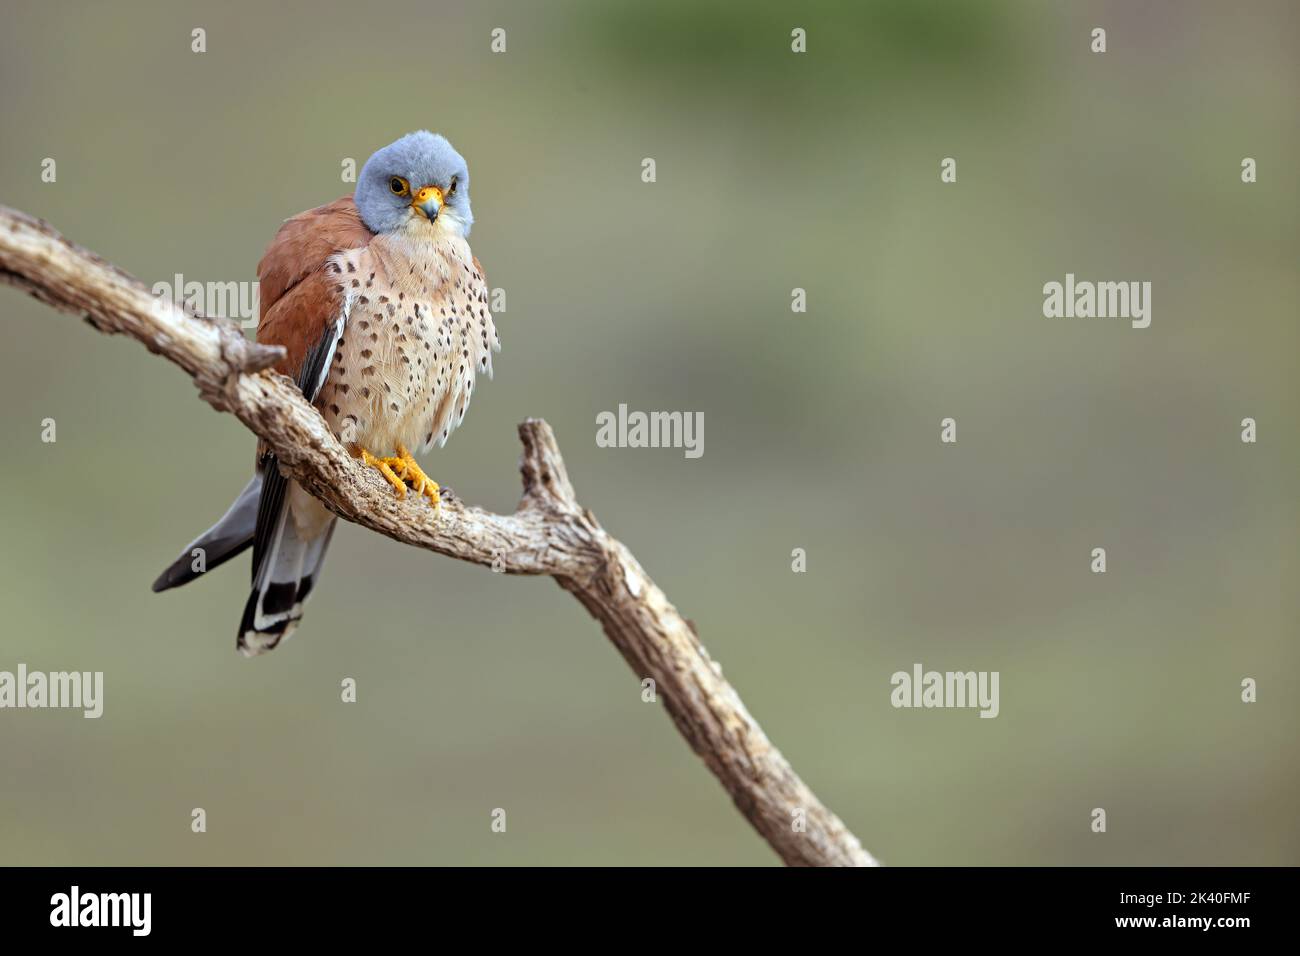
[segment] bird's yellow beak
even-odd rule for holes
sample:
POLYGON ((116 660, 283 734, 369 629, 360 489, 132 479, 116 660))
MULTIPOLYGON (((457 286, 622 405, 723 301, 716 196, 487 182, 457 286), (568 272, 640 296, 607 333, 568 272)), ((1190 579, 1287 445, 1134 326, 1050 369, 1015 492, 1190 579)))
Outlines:
POLYGON ((439 187, 432 185, 427 185, 417 190, 413 195, 411 205, 416 212, 424 216, 431 222, 435 222, 445 199, 443 193, 439 187))

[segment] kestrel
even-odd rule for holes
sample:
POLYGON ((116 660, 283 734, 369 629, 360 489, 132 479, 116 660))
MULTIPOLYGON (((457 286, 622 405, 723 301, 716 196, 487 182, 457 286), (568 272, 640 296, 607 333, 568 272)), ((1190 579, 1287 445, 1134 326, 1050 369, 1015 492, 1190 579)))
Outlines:
MULTIPOLYGON (((288 354, 276 369, 293 378, 349 452, 380 472, 401 498, 410 487, 437 508, 439 486, 424 473, 410 452, 443 445, 463 420, 478 372, 492 376, 492 352, 500 350, 482 268, 467 243, 472 221, 467 163, 443 136, 419 130, 375 152, 363 166, 354 194, 285 220, 259 264, 260 308, 257 341, 284 346, 288 354)), ((152 585, 155 592, 182 585, 253 546, 252 587, 238 632, 237 649, 250 656, 273 649, 297 627, 305 600, 316 584, 337 518, 280 470, 275 455, 259 442, 255 475, 219 522, 189 545, 152 585)))

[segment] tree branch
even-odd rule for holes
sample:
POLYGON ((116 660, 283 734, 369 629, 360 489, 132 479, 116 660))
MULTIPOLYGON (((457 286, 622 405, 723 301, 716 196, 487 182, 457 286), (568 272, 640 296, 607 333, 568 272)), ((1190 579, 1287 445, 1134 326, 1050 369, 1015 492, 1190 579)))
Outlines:
POLYGON ((875 865, 875 860, 802 781, 764 733, 701 644, 693 624, 677 611, 624 545, 605 533, 591 512, 579 506, 552 431, 544 421, 532 418, 521 424, 523 495, 515 513, 501 516, 464 503, 448 492, 436 513, 418 495, 399 500, 373 470, 352 459, 290 380, 269 370, 282 350, 250 342, 233 322, 202 317, 150 293, 141 283, 97 256, 63 238, 46 223, 0 205, 0 281, 17 287, 59 310, 81 314, 102 333, 129 335, 188 372, 207 403, 238 418, 274 450, 284 470, 339 516, 411 545, 513 574, 551 575, 591 613, 639 678, 650 677, 677 729, 728 791, 739 810, 788 865, 875 865))

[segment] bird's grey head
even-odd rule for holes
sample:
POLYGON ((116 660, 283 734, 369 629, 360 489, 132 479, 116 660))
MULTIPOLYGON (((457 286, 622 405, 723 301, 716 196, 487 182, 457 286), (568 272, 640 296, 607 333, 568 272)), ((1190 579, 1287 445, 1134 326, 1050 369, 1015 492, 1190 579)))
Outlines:
POLYGON ((362 220, 373 233, 407 231, 428 237, 440 229, 468 237, 473 220, 470 204, 468 168, 464 159, 443 136, 422 130, 404 136, 374 153, 362 168, 355 192, 355 201, 362 220))

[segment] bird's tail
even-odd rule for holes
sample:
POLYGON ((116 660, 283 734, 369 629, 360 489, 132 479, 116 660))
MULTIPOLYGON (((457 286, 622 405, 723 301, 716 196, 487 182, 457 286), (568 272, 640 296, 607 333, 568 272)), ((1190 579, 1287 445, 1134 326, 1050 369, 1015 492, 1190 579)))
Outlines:
POLYGON ((253 546, 252 588, 241 621, 237 644, 239 651, 249 657, 272 649, 292 633, 302 615, 303 604, 318 578, 336 521, 317 522, 309 536, 298 527, 289 509, 289 498, 294 486, 279 473, 275 460, 270 455, 222 518, 187 546, 153 583, 155 593, 186 584, 253 546))
POLYGON ((259 470, 220 520, 187 546, 172 564, 166 568, 152 584, 152 591, 159 592, 186 584, 239 554, 253 544, 258 507, 263 481, 262 474, 259 470))
POLYGON ((292 634, 303 614, 303 605, 317 580, 337 520, 331 516, 324 524, 313 528, 310 534, 301 529, 290 512, 289 493, 297 489, 280 475, 273 459, 264 471, 268 476, 259 507, 251 591, 240 624, 237 647, 244 656, 254 656, 271 650, 292 634))

